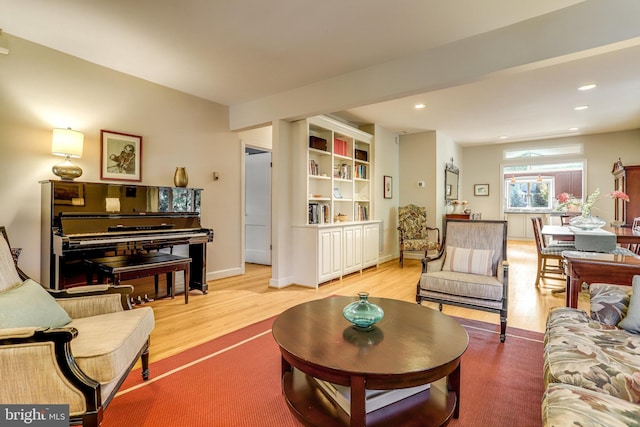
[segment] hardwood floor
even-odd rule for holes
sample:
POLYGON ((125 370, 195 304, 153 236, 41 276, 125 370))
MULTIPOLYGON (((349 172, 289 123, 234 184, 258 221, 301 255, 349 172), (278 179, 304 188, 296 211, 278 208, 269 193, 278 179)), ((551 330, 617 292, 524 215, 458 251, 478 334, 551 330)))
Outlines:
MULTIPOLYGON (((154 308, 156 325, 151 337, 150 357, 152 361, 162 359, 191 347, 251 324, 278 314, 290 307, 304 302, 333 295, 356 295, 360 291, 369 292, 371 296, 390 298, 414 302, 416 286, 421 270, 420 260, 406 259, 404 268, 400 268, 397 259, 373 268, 321 285, 318 290, 297 286, 277 290, 267 287, 272 273, 270 267, 247 263, 245 275, 209 281, 209 292, 206 296, 197 291, 191 291, 189 298, 189 304, 185 306, 183 297, 153 301, 147 304, 154 308)), ((553 294, 550 290, 564 286, 564 281, 550 280, 542 283, 540 288, 534 287, 537 256, 534 241, 509 241, 508 248, 510 293, 509 298, 508 326, 543 332, 547 314, 552 307, 565 305, 565 293, 553 294)), ((497 314, 454 307, 445 306, 443 312, 451 315, 498 324, 499 319, 497 314)), ((582 296, 578 306, 584 309, 588 301, 582 296)))

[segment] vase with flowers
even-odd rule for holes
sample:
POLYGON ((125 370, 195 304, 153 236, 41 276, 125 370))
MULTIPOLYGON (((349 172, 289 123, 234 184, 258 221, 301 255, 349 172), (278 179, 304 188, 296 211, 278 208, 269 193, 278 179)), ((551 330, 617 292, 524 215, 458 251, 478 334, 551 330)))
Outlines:
MULTIPOLYGON (((567 193, 561 193, 556 198, 559 203, 557 210, 580 211, 581 215, 573 217, 569 222, 571 226, 585 230, 597 229, 603 227, 607 222, 598 216, 592 215, 592 211, 596 203, 600 198, 600 189, 598 188, 591 194, 587 198, 584 202, 567 193)), ((613 199, 618 199, 627 202, 630 200, 628 195, 621 191, 614 191, 608 194, 613 199)))

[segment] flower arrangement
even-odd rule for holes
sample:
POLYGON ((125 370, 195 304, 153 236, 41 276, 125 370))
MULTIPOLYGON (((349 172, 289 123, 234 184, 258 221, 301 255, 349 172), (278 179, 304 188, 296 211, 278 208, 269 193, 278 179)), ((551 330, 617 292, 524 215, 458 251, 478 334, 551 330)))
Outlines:
MULTIPOLYGON (((591 215, 591 211, 596 202, 600 199, 600 190, 599 188, 587 197, 586 201, 583 202, 572 195, 565 192, 558 195, 556 199, 560 204, 558 205, 557 210, 580 210, 582 214, 582 217, 587 217, 591 215)), ((618 199, 628 203, 630 199, 627 194, 621 191, 614 191, 609 193, 609 197, 612 199, 618 199)))

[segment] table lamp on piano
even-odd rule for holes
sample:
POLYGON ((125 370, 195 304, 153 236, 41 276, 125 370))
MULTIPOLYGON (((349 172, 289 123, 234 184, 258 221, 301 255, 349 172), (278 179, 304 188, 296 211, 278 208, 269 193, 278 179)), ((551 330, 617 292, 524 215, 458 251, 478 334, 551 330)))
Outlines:
POLYGON ((66 157, 63 163, 53 166, 52 170, 54 174, 64 180, 70 181, 81 176, 83 172, 81 168, 70 161, 71 157, 76 158, 80 158, 82 154, 84 137, 83 133, 69 129, 54 129, 52 140, 52 154, 66 157))

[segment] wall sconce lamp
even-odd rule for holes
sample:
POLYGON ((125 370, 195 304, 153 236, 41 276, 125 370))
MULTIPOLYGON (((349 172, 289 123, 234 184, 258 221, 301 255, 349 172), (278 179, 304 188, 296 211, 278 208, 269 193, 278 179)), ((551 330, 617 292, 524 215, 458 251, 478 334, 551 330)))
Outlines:
POLYGON ((78 158, 82 157, 84 136, 83 133, 69 129, 54 129, 53 133, 51 151, 54 155, 64 156, 65 160, 63 163, 53 166, 52 170, 54 174, 64 180, 72 180, 81 176, 83 172, 81 168, 70 161, 70 158, 78 158))

